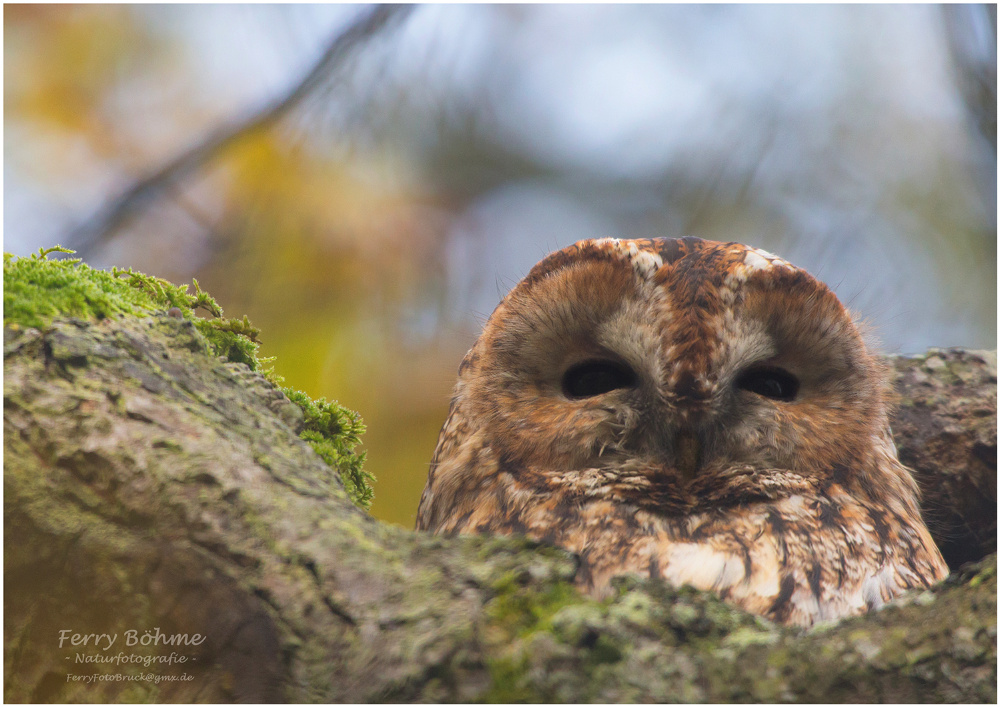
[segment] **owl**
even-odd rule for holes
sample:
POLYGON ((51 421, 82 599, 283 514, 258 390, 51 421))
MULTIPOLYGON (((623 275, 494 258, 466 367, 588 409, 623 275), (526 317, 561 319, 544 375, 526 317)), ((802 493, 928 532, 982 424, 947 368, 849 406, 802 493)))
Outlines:
POLYGON ((438 533, 516 534, 566 548, 580 557, 577 580, 583 592, 606 597, 615 575, 638 574, 717 593, 722 599, 775 622, 803 627, 875 609, 907 589, 929 586, 945 577, 948 570, 920 515, 916 482, 898 459, 886 416, 891 396, 886 367, 869 353, 856 325, 832 291, 804 271, 762 250, 734 243, 664 238, 637 240, 585 240, 546 257, 500 302, 462 363, 450 410, 439 437, 418 511, 417 529, 438 533))

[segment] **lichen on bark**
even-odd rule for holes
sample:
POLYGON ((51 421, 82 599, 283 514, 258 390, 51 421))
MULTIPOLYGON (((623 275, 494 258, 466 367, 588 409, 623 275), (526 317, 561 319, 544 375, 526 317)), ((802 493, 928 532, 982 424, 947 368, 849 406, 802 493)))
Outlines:
MULTIPOLYGON (((689 588, 673 588, 649 579, 622 578, 611 597, 601 602, 579 595, 573 584, 578 562, 567 552, 517 538, 427 536, 382 524, 352 504, 341 479, 299 435, 307 414, 259 371, 215 356, 192 321, 153 311, 95 320, 55 318, 41 329, 4 327, 5 698, 10 701, 618 701, 996 701, 996 559, 994 553, 931 590, 907 595, 882 611, 808 631, 775 626, 689 588), (190 660, 182 665, 77 663, 77 655, 97 655, 92 649, 59 645, 59 630, 120 636, 153 632, 206 636, 204 643, 178 651, 190 660), (189 676, 187 681, 118 680, 111 675, 189 676)), ((898 361, 901 405, 927 414, 896 435, 902 449, 936 439, 950 468, 935 467, 934 456, 919 459, 924 496, 965 522, 982 558, 989 552, 989 519, 978 519, 979 498, 968 507, 969 494, 938 490, 972 486, 987 497, 990 458, 995 476, 995 356, 950 350, 898 361), (954 377, 938 378, 931 356, 939 356, 954 377), (910 371, 916 366, 932 378, 931 387, 910 371)), ((170 646, 138 646, 127 650, 141 659, 170 655, 170 646)), ((995 550, 995 477, 992 541, 995 550)))

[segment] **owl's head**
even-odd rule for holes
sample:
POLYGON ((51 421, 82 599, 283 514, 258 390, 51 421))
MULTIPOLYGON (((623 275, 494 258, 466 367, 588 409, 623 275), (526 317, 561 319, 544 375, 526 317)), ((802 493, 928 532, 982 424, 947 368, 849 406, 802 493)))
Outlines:
POLYGON ((771 497, 805 483, 856 483, 876 495, 913 482, 896 460, 888 430, 886 371, 870 353, 849 314, 829 288, 804 271, 764 251, 738 244, 688 239, 585 240, 544 258, 499 304, 461 366, 451 416, 441 434, 421 514, 439 517, 424 505, 449 506, 457 494, 494 489, 497 475, 540 488, 557 482, 579 494, 604 494, 679 513, 698 505, 771 497))

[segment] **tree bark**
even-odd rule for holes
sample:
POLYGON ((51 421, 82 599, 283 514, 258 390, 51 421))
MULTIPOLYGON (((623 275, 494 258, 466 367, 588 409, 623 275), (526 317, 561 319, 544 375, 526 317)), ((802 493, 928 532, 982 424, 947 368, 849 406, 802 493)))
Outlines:
POLYGON ((675 589, 650 580, 621 579, 615 597, 602 603, 580 596, 572 585, 577 562, 568 552, 518 539, 428 536, 384 525, 350 503, 336 474, 297 435, 299 411, 263 377, 206 355, 201 335, 184 319, 159 316, 100 322, 58 321, 46 330, 4 331, 5 700, 21 702, 130 701, 785 701, 996 702, 996 354, 955 350, 893 360, 901 391, 896 441, 921 480, 934 531, 954 564, 977 559, 934 589, 912 594, 878 612, 805 632, 771 625, 690 588, 675 589))
POLYGON ((912 469, 923 491, 922 508, 927 524, 951 569, 996 552, 997 402, 996 352, 933 349, 920 357, 892 357, 900 400, 891 424, 901 461, 912 469))

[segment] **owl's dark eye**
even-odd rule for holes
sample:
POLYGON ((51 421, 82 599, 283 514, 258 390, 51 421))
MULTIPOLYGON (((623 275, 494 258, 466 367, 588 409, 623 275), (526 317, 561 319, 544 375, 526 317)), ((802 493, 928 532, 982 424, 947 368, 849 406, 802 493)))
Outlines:
POLYGON ((737 387, 773 400, 790 401, 794 399, 798 392, 799 382, 791 373, 779 368, 756 368, 743 373, 736 382, 737 387))
POLYGON ((563 377, 562 384, 563 390, 566 396, 572 398, 584 398, 599 395, 616 389, 632 387, 636 384, 636 374, 629 367, 617 362, 605 360, 583 362, 574 366, 567 370, 563 377))

